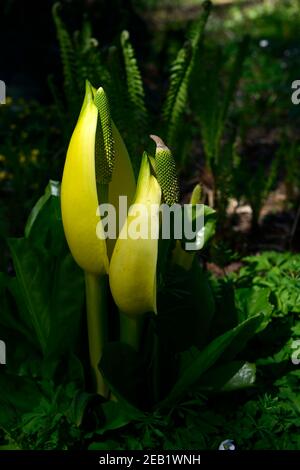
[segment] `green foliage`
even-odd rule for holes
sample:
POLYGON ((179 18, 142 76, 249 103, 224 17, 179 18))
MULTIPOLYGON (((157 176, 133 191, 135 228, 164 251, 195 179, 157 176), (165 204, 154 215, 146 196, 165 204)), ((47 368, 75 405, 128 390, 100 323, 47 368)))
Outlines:
MULTIPOLYGON (((82 273, 75 265, 67 249, 62 230, 58 183, 50 182, 45 193, 32 210, 25 229, 25 238, 9 240, 9 244, 16 275, 11 277, 2 274, 0 278, 1 300, 1 337, 8 345, 15 344, 14 350, 9 349, 7 368, 0 370, 0 429, 4 430, 3 445, 11 445, 24 449, 71 449, 95 440, 91 448, 99 448, 98 439, 110 432, 124 432, 131 427, 141 432, 142 439, 150 445, 157 446, 163 436, 162 430, 171 424, 169 410, 177 410, 188 396, 197 396, 199 387, 211 392, 241 388, 254 385, 255 369, 244 362, 231 362, 256 333, 265 315, 256 315, 255 309, 266 314, 268 305, 257 302, 243 312, 244 321, 240 322, 234 304, 228 306, 235 320, 229 328, 225 324, 216 335, 212 325, 224 314, 216 308, 217 299, 206 274, 195 259, 190 270, 186 271, 168 264, 166 282, 162 285, 158 303, 159 317, 149 316, 146 323, 144 345, 139 354, 129 346, 120 342, 107 343, 99 366, 118 402, 101 403, 85 391, 85 354, 78 347, 84 336, 80 329, 83 300, 83 284, 82 273), (88 414, 93 417, 92 427, 88 430, 85 423, 88 414), (220 363, 225 369, 221 379, 217 372, 220 363)), ((128 446, 135 446, 132 436, 128 446)), ((121 438, 117 448, 122 446, 121 438)))
POLYGON ((166 134, 166 141, 171 148, 176 148, 178 138, 178 134, 182 116, 187 107, 188 101, 188 94, 190 83, 190 79, 194 66, 197 54, 203 39, 204 29, 210 13, 211 6, 211 2, 204 2, 203 7, 203 12, 198 21, 193 24, 189 32, 187 41, 179 51, 175 60, 171 66, 170 81, 169 87, 163 111, 163 116, 167 127, 166 134))
POLYGON ((61 261, 61 270, 69 256, 63 242, 57 184, 51 183, 32 211, 25 230, 25 238, 11 243, 17 277, 1 276, 1 336, 8 344, 16 344, 15 351, 9 350, 7 369, 1 369, 0 426, 3 434, 0 440, 1 448, 42 449, 71 449, 75 448, 106 449, 141 449, 145 448, 182 449, 217 448, 223 438, 231 437, 239 448, 297 448, 297 441, 290 436, 299 427, 298 406, 298 372, 288 370, 286 364, 293 351, 291 341, 299 336, 299 325, 288 316, 289 311, 298 312, 299 295, 298 276, 300 263, 297 257, 289 254, 267 253, 246 258, 240 272, 226 279, 210 279, 195 260, 189 272, 179 268, 170 270, 158 297, 159 320, 148 317, 143 351, 139 355, 127 345, 116 342, 108 344, 101 362, 101 367, 118 402, 100 402, 85 391, 84 356, 75 357, 77 332, 75 324, 80 318, 81 306, 82 276, 73 264, 60 276, 54 277, 57 256, 61 261), (40 266, 52 273, 51 280, 37 274, 40 266), (271 379, 272 389, 267 391, 261 377, 271 379), (276 326, 275 321, 288 321, 285 328, 276 326), (235 402, 230 395, 239 389, 239 399, 235 402), (39 259, 32 262, 32 250, 38 252, 39 259), (258 382, 254 381, 256 374, 254 360, 257 364, 258 382), (49 295, 42 298, 45 284, 49 295), (275 442, 272 436, 275 431, 280 439, 275 442), (291 284, 282 285, 285 275, 291 284), (87 416, 92 416, 92 422, 87 425, 87 416), (279 375, 275 366, 282 368, 279 375))
POLYGON ((6 430, 6 437, 19 449, 25 449, 32 450, 41 449, 45 450, 75 448, 80 444, 80 432, 76 423, 74 411, 76 401, 80 399, 77 383, 70 383, 57 385, 51 380, 40 377, 33 380, 28 377, 9 374, 0 374, 1 392, 0 402, 1 406, 0 419, 0 426, 6 430))
POLYGON ((220 163, 222 166, 221 142, 224 137, 225 126, 228 124, 228 117, 230 106, 234 100, 238 84, 242 74, 243 68, 243 64, 248 52, 248 38, 246 38, 238 45, 233 62, 231 66, 227 82, 226 84, 222 83, 224 72, 224 57, 220 48, 211 51, 207 50, 202 60, 198 60, 194 76, 194 85, 191 91, 192 95, 192 101, 201 130, 206 159, 206 163, 216 174, 220 163), (196 83, 199 83, 200 76, 200 86, 196 87, 196 83))
POLYGON ((122 31, 120 39, 122 50, 125 67, 128 95, 132 114, 133 126, 132 130, 135 130, 139 137, 145 136, 148 130, 148 117, 145 102, 144 88, 143 86, 141 74, 139 69, 132 44, 131 44, 128 31, 122 31))
MULTIPOLYGON (((136 174, 138 173, 141 153, 145 147, 146 137, 150 130, 150 126, 157 127, 154 119, 150 117, 146 107, 144 87, 133 46, 130 41, 128 31, 122 31, 120 38, 120 48, 111 46, 107 55, 98 50, 96 40, 92 37, 91 28, 88 22, 84 23, 81 32, 76 33, 72 39, 58 14, 59 4, 55 4, 53 11, 61 52, 61 56, 65 79, 64 90, 68 105, 69 112, 74 116, 74 110, 79 109, 84 80, 88 79, 95 85, 101 85, 107 93, 111 104, 112 116, 123 136, 131 157, 136 174)), ((193 23, 189 29, 186 42, 179 51, 177 57, 171 66, 170 83, 162 113, 165 126, 165 133, 166 143, 173 149, 177 162, 183 161, 190 133, 183 123, 183 117, 188 105, 188 94, 190 86, 190 80, 198 52, 202 43, 205 26, 211 9, 211 2, 207 1, 203 5, 203 11, 198 20, 193 23)), ((50 85, 61 116, 63 116, 63 111, 52 80, 50 85)))
POLYGON ((204 350, 200 351, 193 349, 185 354, 182 358, 181 373, 178 379, 167 398, 160 406, 169 406, 180 397, 184 393, 186 389, 189 389, 198 382, 202 374, 215 364, 219 358, 231 349, 231 355, 233 346, 236 354, 243 345, 254 335, 262 320, 262 315, 250 318, 232 330, 228 331, 221 336, 214 339, 204 350))
MULTIPOLYGON (((112 117, 115 121, 124 138, 130 154, 135 172, 138 173, 141 153, 144 147, 145 137, 148 132, 148 116, 144 98, 144 89, 134 50, 129 38, 129 34, 126 30, 121 33, 120 44, 120 52, 115 46, 111 46, 107 55, 99 49, 97 40, 93 37, 90 23, 84 19, 82 29, 70 36, 65 25, 58 14, 60 4, 55 4, 53 8, 53 15, 60 47, 61 59, 64 76, 64 93, 67 104, 67 110, 71 118, 70 126, 73 126, 81 105, 85 81, 89 80, 95 87, 102 86, 107 94, 111 105, 112 117)), ((52 78, 50 84, 56 104, 59 116, 64 119, 65 112, 58 96, 52 78)))
POLYGON ((237 152, 237 132, 234 120, 229 127, 231 106, 234 101, 238 86, 243 70, 243 63, 248 53, 249 40, 246 36, 237 47, 233 60, 226 75, 227 63, 221 47, 205 50, 201 61, 198 57, 192 81, 191 98, 197 121, 200 127, 206 168, 212 176, 214 200, 214 207, 218 209, 219 224, 222 228, 229 198, 236 197, 236 183, 241 181, 240 167, 241 160, 237 152))
POLYGON ((25 335, 27 341, 34 344, 38 351, 42 353, 44 357, 56 356, 74 349, 78 336, 81 318, 81 310, 83 303, 83 280, 81 272, 75 263, 67 249, 62 225, 60 212, 59 187, 54 182, 50 182, 45 194, 38 202, 32 212, 26 227, 24 238, 12 239, 8 241, 16 276, 12 278, 2 273, 1 280, 1 316, 0 320, 2 327, 7 328, 7 334, 9 339, 11 328, 15 329, 25 335), (16 299, 17 308, 13 317, 11 313, 11 295, 16 299))
POLYGON ((59 6, 57 2, 53 7, 53 16, 55 23, 57 34, 58 39, 60 47, 61 58, 63 67, 64 83, 65 92, 68 103, 72 110, 72 108, 77 96, 78 89, 77 88, 77 81, 74 79, 77 75, 77 71, 76 56, 70 36, 65 28, 63 23, 58 14, 59 6))
POLYGON ((49 175, 54 178, 58 178, 61 174, 62 168, 62 161, 61 157, 64 151, 62 135, 62 130, 57 127, 57 118, 55 106, 49 105, 46 109, 35 101, 26 101, 22 99, 13 100, 8 96, 6 106, 0 106, 0 119, 1 123, 0 130, 0 188, 1 192, 0 207, 0 236, 1 252, 0 261, 1 269, 4 269, 5 261, 2 256, 5 252, 4 240, 8 233, 18 235, 23 229, 27 217, 35 201, 43 191, 49 179, 49 175))
MULTIPOLYGON (((71 119, 70 126, 73 126, 78 115, 84 94, 85 83, 87 79, 93 84, 100 84, 106 89, 111 78, 104 62, 103 54, 98 48, 98 43, 96 39, 92 37, 92 32, 90 23, 85 18, 81 30, 76 32, 71 36, 59 14, 60 7, 60 3, 55 3, 52 11, 56 29, 59 45, 64 78, 64 98, 66 99, 67 109, 71 119)), ((50 88, 52 91, 57 108, 58 114, 63 121, 65 126, 65 118, 66 110, 59 97, 52 78, 50 80, 50 88)), ((66 132, 70 132, 69 128, 66 132)))
POLYGON ((288 253, 265 252, 260 255, 246 257, 244 260, 246 264, 240 271, 236 278, 240 286, 255 286, 262 289, 269 290, 271 294, 270 298, 274 306, 274 315, 278 316, 287 315, 291 312, 300 313, 300 259, 299 255, 288 253))
MULTIPOLYGON (((10 238, 4 252, 9 260, 0 276, 0 339, 6 341, 8 365, 0 369, 0 449, 92 449, 96 450, 173 449, 217 449, 223 439, 232 438, 239 449, 299 449, 299 374, 291 360, 299 337, 300 287, 299 282, 300 262, 298 254, 268 252, 244 258, 241 271, 218 279, 209 275, 194 253, 188 254, 195 259, 188 270, 172 265, 171 257, 174 241, 160 246, 158 316, 147 315, 140 354, 118 341, 107 344, 100 366, 117 401, 102 402, 97 396, 88 393, 90 377, 86 371, 85 327, 82 323, 83 295, 83 275, 74 263, 67 248, 62 229, 58 185, 51 181, 45 193, 32 210, 22 238, 10 238)), ((255 165, 238 150, 236 125, 230 126, 231 111, 246 53, 246 42, 240 45, 229 68, 221 51, 202 50, 203 32, 209 8, 207 3, 203 15, 191 29, 171 68, 170 87, 164 109, 167 140, 178 160, 183 163, 187 142, 192 138, 188 122, 182 122, 188 111, 188 94, 197 96, 191 102, 197 111, 207 161, 215 176, 217 207, 224 213, 229 196, 250 201, 256 224, 262 203, 276 181, 280 159, 285 161, 286 181, 297 198, 297 144, 284 142, 282 148, 269 166, 260 160, 255 165), (197 87, 191 88, 193 71, 196 75, 197 87), (212 57, 211 66, 207 68, 207 57, 212 57), (203 90, 197 95, 199 80, 203 90)), ((62 58, 67 112, 51 78, 50 83, 61 123, 67 137, 70 133, 66 125, 66 112, 70 115, 69 126, 73 125, 82 101, 84 81, 87 77, 96 85, 103 85, 111 103, 113 119, 124 136, 136 169, 151 121, 147 113, 143 86, 133 47, 126 31, 121 34, 121 45, 102 52, 93 36, 89 22, 85 21, 80 32, 70 35, 59 15, 57 4, 53 11, 62 58)), ((20 102, 4 113, 2 129, 22 128, 23 132, 2 136, 0 166, 4 198, 0 208, 0 236, 2 241, 10 230, 6 223, 7 212, 24 224, 19 209, 28 210, 48 175, 50 166, 60 171, 60 157, 65 151, 62 137, 53 124, 52 113, 20 102), (47 133, 39 125, 47 119, 47 133), (32 141, 39 142, 38 148, 32 149, 32 141)), ((260 96, 253 108, 242 98, 247 113, 246 125, 256 114, 252 110, 264 109, 264 96, 268 106, 276 101, 276 92, 267 90, 265 77, 258 83, 251 79, 266 68, 272 76, 272 86, 288 83, 281 64, 256 51, 253 62, 246 61, 246 82, 242 86, 243 94, 260 96)), ((205 244, 213 237, 216 224, 216 211, 205 206, 205 244)), ((237 255, 220 242, 216 248, 219 263, 224 266, 237 255)), ((250 26, 259 32, 263 22, 258 14, 250 26)), ((284 34, 290 34, 283 21, 278 21, 284 34)), ((115 328, 112 337, 119 335, 115 328)))

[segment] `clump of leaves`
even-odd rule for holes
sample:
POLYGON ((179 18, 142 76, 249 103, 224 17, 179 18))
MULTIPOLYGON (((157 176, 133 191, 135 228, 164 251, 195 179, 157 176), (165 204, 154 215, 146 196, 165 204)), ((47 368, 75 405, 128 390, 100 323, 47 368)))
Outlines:
POLYGON ((269 289, 271 296, 270 298, 274 307, 274 315, 278 316, 287 315, 291 312, 300 313, 300 255, 287 252, 285 253, 271 252, 263 252, 262 254, 254 256, 249 256, 244 259, 245 265, 235 277, 239 286, 254 286, 269 289))

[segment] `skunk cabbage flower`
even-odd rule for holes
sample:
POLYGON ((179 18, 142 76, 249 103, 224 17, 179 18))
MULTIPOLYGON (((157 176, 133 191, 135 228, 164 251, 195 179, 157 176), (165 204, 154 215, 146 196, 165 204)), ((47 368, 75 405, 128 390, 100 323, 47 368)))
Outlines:
POLYGON ((79 117, 69 145, 62 179, 61 194, 62 220, 67 241, 72 255, 81 268, 87 272, 100 275, 108 273, 109 267, 109 257, 105 238, 96 235, 96 226, 99 234, 99 225, 100 217, 96 215, 97 208, 101 202, 112 202, 118 209, 118 195, 126 195, 131 202, 135 189, 135 181, 132 166, 124 143, 119 133, 110 118, 108 106, 104 106, 102 110, 95 105, 97 97, 107 104, 107 99, 102 87, 96 93, 87 81, 85 97, 79 117), (99 182, 104 186, 109 184, 108 193, 108 201, 99 201, 99 182), (105 145, 110 145, 112 153, 114 158, 108 161, 108 165, 104 166, 105 160, 105 145), (99 181, 97 173, 97 165, 103 173, 103 181, 99 181), (102 134, 102 145, 99 144, 97 136, 99 129, 102 134), (97 162, 97 151, 102 159, 102 163, 97 162))
POLYGON ((130 206, 126 222, 121 230, 111 258, 109 275, 111 292, 115 301, 121 312, 130 317, 135 317, 151 311, 156 313, 156 272, 158 252, 159 208, 161 200, 161 189, 156 178, 151 174, 148 156, 144 154, 142 160, 134 203, 130 206))

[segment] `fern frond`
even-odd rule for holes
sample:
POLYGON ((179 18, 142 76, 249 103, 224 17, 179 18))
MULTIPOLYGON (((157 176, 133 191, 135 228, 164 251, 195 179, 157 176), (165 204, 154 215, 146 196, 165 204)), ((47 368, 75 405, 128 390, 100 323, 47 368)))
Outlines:
POLYGON ((193 48, 198 48, 200 44, 200 40, 202 35, 203 35, 206 24, 212 8, 212 2, 210 1, 205 1, 202 5, 202 13, 199 18, 199 19, 193 22, 190 26, 187 32, 187 38, 191 43, 193 48))
POLYGON ((133 116, 131 104, 128 94, 125 72, 124 70, 122 56, 119 51, 114 45, 109 48, 108 59, 108 70, 110 78, 106 88, 111 106, 112 117, 120 132, 126 144, 136 177, 138 176, 140 165, 140 154, 139 147, 142 142, 143 136, 138 133, 133 116))
POLYGON ((169 146, 173 148, 175 134, 183 111, 186 105, 188 93, 188 82, 190 66, 192 54, 192 50, 190 42, 186 42, 183 47, 179 51, 175 60, 171 67, 169 88, 165 104, 163 110, 163 118, 167 125, 166 140, 169 146))
POLYGON ((229 71, 228 84, 224 86, 222 81, 225 59, 221 48, 211 51, 206 49, 205 53, 204 64, 209 64, 208 68, 197 64, 197 70, 195 70, 197 77, 198 89, 192 92, 192 99, 200 125, 203 145, 206 158, 207 166, 215 172, 222 163, 220 160, 221 144, 228 118, 230 107, 234 99, 243 70, 243 63, 247 55, 248 47, 248 40, 246 37, 238 47, 232 64, 229 71))
POLYGON ((78 91, 77 84, 77 75, 76 58, 71 38, 61 19, 59 15, 60 4, 56 2, 53 6, 52 12, 56 28, 57 36, 59 42, 61 58, 63 69, 64 83, 64 87, 66 96, 70 109, 74 109, 75 104, 75 100, 77 100, 78 91))
POLYGON ((108 69, 110 76, 110 82, 107 88, 112 110, 112 115, 113 119, 116 124, 122 135, 126 132, 128 117, 129 107, 127 90, 125 74, 122 68, 120 55, 118 49, 114 46, 109 47, 108 60, 108 69))
POLYGON ((166 140, 169 146, 174 147, 177 133, 183 113, 187 106, 190 81, 191 74, 194 66, 196 55, 201 44, 206 23, 210 13, 212 3, 208 1, 203 4, 203 10, 199 20, 192 26, 189 32, 187 41, 179 51, 175 60, 171 67, 170 79, 170 83, 163 111, 163 117, 167 127, 166 134, 166 140))
POLYGON ((123 31, 121 34, 121 44, 125 68, 128 94, 132 109, 133 116, 136 128, 139 134, 144 137, 148 130, 148 116, 145 103, 145 94, 141 74, 138 66, 133 47, 131 43, 128 31, 123 31))

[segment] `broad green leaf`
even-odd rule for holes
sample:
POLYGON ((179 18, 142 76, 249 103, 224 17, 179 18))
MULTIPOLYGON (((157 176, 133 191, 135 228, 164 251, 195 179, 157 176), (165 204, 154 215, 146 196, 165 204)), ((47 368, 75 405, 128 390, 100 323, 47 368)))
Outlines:
POLYGON ((225 277, 220 279, 211 279, 211 285, 213 289, 214 296, 215 302, 215 314, 212 322, 211 331, 211 339, 216 337, 237 326, 239 322, 238 319, 238 314, 235 303, 235 287, 233 282, 225 277))
POLYGON ((235 290, 235 299, 237 307, 239 314, 239 320, 242 321, 258 313, 263 313, 265 316, 265 321, 262 326, 266 326, 268 322, 272 312, 273 308, 269 301, 270 294, 271 292, 269 288, 262 288, 255 286, 251 288, 239 288, 235 290))
POLYGON ((8 243, 13 260, 14 267, 23 298, 29 314, 28 322, 30 327, 34 329, 37 338, 42 351, 45 353, 50 329, 50 322, 49 285, 51 274, 49 271, 50 264, 50 260, 48 256, 43 259, 43 255, 37 250, 32 247, 27 239, 9 239, 8 243))
POLYGON ((62 222, 59 192, 59 182, 50 181, 46 188, 45 193, 39 200, 34 207, 28 219, 25 230, 25 238, 29 239, 35 247, 45 250, 52 255, 59 256, 62 251, 67 251, 67 249, 62 222))
POLYGON ((239 361, 234 361, 228 363, 213 367, 204 374, 199 383, 199 390, 208 391, 232 391, 248 387, 254 384, 256 376, 256 369, 255 364, 251 364, 247 362, 239 361))
MULTIPOLYGON (((263 318, 262 314, 252 317, 239 325, 235 328, 227 332, 221 336, 214 339, 206 348, 201 351, 194 352, 190 365, 187 365, 185 360, 185 367, 169 395, 160 405, 162 407, 169 406, 195 385, 203 374, 206 371, 221 358, 234 342, 245 345, 249 338, 255 334, 263 318)), ((237 351, 237 343, 235 343, 235 351, 237 351)))
POLYGON ((41 224, 37 221, 43 211, 45 204, 50 200, 52 196, 59 201, 60 186, 59 182, 54 181, 50 180, 45 190, 44 194, 38 201, 33 208, 30 214, 25 227, 25 237, 28 238, 31 234, 32 230, 36 230, 36 225, 39 223, 41 229, 41 224))
POLYGON ((172 270, 166 280, 164 288, 159 294, 158 299, 158 314, 157 318, 159 335, 164 342, 170 346, 172 351, 183 351, 194 345, 199 347, 206 346, 211 323, 215 310, 215 303, 207 276, 199 264, 198 260, 195 259, 189 272, 178 266, 172 266, 172 270))
POLYGON ((45 195, 37 204, 33 210, 26 228, 27 238, 7 240, 12 255, 16 276, 17 285, 15 294, 19 305, 24 304, 25 308, 19 308, 18 312, 26 330, 33 331, 38 345, 45 356, 58 356, 64 352, 74 348, 80 325, 84 296, 84 282, 82 272, 74 262, 68 249, 65 239, 62 225, 57 185, 53 183, 48 186, 45 195))
POLYGON ((204 248, 208 241, 213 237, 215 233, 216 223, 216 211, 208 206, 202 204, 197 205, 192 205, 182 208, 182 218, 184 222, 187 219, 194 232, 196 227, 200 226, 200 230, 194 233, 194 239, 190 240, 187 238, 183 227, 183 235, 182 246, 184 250, 187 244, 192 243, 194 246, 192 251, 197 251, 204 248))
POLYGON ((75 263, 70 253, 66 253, 61 259, 56 259, 53 267, 52 278, 49 283, 49 291, 51 292, 50 303, 50 316, 49 334, 47 340, 47 347, 46 351, 48 355, 55 355, 56 357, 65 351, 69 350, 73 351, 78 337, 82 316, 82 311, 84 303, 84 284, 83 273, 75 263))
POLYGON ((15 333, 17 332, 24 336, 31 343, 35 344, 35 338, 34 331, 30 325, 23 322, 21 317, 28 318, 28 311, 24 303, 24 301, 20 291, 17 279, 0 272, 0 325, 10 330, 15 333))
POLYGON ((85 414, 87 410, 91 405, 95 399, 95 395, 93 394, 82 391, 78 391, 75 395, 66 414, 71 422, 75 423, 78 427, 82 424, 85 414))
POLYGON ((119 402, 110 401, 109 402, 102 404, 102 410, 104 414, 105 418, 105 422, 103 426, 96 430, 96 434, 101 435, 108 431, 118 429, 125 426, 131 421, 132 417, 127 413, 125 408, 119 402))
POLYGON ((254 385, 256 377, 256 368, 255 364, 245 362, 243 365, 230 380, 223 385, 222 391, 230 391, 237 390, 248 387, 254 385))

